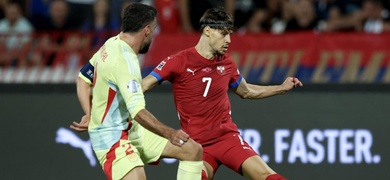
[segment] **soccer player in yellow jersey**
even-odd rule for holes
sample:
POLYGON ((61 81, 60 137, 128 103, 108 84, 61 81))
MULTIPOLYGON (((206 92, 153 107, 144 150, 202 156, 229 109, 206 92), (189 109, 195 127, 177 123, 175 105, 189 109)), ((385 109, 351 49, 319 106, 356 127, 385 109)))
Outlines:
POLYGON ((154 117, 145 107, 145 101, 141 86, 142 80, 137 54, 147 52, 157 25, 157 12, 155 8, 144 4, 134 3, 124 9, 121 30, 120 34, 107 40, 103 46, 96 52, 87 65, 81 69, 78 80, 88 82, 93 86, 92 95, 93 93, 92 105, 88 94, 82 93, 89 86, 78 86, 78 95, 82 107, 86 114, 83 118, 89 122, 88 130, 94 151, 108 179, 131 179, 141 180, 146 178, 143 166, 147 163, 157 162, 160 157, 172 157, 180 160, 177 179, 188 180, 201 180, 201 172, 203 167, 201 146, 193 140, 183 130, 175 130, 167 126, 154 117))

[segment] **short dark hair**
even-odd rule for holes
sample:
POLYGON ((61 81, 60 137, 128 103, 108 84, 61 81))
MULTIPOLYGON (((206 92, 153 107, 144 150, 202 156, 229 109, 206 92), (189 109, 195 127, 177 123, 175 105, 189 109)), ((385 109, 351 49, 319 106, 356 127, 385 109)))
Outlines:
POLYGON ((139 3, 132 3, 126 7, 123 11, 123 15, 122 19, 121 30, 123 32, 137 32, 147 25, 155 20, 157 15, 157 9, 153 7, 145 4, 139 3))
POLYGON ((199 23, 201 27, 200 31, 203 32, 204 27, 208 26, 212 28, 229 31, 232 30, 233 32, 236 28, 234 26, 234 19, 232 15, 226 12, 224 8, 222 7, 218 7, 214 8, 211 8, 206 11, 201 18, 199 22, 199 23))

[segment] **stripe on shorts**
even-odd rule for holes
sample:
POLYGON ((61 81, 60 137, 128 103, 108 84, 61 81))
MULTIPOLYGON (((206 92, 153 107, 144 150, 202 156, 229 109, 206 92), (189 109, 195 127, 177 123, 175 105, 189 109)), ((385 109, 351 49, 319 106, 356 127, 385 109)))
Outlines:
POLYGON ((110 149, 106 156, 106 160, 103 166, 103 169, 108 179, 108 180, 112 180, 112 165, 116 158, 116 156, 115 152, 116 148, 118 148, 120 144, 120 140, 124 140, 128 139, 128 132, 131 128, 132 124, 131 121, 130 121, 127 129, 122 131, 121 137, 110 149))

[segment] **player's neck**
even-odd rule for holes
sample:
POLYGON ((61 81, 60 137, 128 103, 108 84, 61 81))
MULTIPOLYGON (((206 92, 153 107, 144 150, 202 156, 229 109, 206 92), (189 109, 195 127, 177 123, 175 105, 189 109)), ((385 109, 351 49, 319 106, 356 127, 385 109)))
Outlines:
POLYGON ((212 49, 211 48, 205 40, 201 38, 198 43, 195 47, 196 50, 200 55, 206 59, 211 60, 213 60, 215 58, 216 54, 212 52, 212 49))
POLYGON ((139 37, 138 39, 138 34, 134 34, 126 33, 121 32, 119 35, 119 38, 131 47, 136 54, 138 54, 139 51, 141 46, 142 42, 140 39, 139 37))

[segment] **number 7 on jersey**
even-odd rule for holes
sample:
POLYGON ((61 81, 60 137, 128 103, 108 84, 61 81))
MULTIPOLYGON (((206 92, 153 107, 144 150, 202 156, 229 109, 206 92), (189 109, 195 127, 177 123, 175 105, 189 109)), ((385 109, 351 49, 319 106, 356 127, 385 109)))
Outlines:
POLYGON ((203 94, 203 97, 206 97, 208 93, 211 83, 212 79, 211 77, 203 77, 202 80, 202 82, 207 82, 205 90, 203 94))

